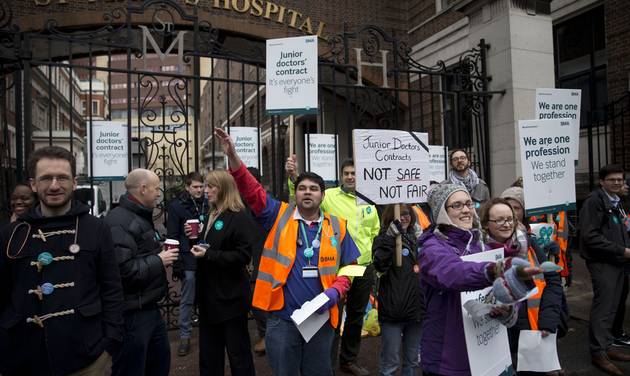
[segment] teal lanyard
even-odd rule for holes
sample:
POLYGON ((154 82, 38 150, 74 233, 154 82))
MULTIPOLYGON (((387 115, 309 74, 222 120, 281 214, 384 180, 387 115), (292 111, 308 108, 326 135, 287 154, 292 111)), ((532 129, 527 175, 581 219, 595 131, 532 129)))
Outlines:
MULTIPOLYGON (((313 248, 319 248, 320 244, 321 244, 319 238, 320 238, 322 227, 323 221, 322 217, 319 223, 318 230, 312 242, 310 247, 305 247, 303 254, 308 260, 309 265, 311 265, 311 259, 314 254, 313 248)), ((304 226, 304 222, 300 220, 300 228, 304 239, 305 245, 308 244, 308 239, 306 231, 304 226)), ((321 212, 320 215, 321 218, 321 212)))

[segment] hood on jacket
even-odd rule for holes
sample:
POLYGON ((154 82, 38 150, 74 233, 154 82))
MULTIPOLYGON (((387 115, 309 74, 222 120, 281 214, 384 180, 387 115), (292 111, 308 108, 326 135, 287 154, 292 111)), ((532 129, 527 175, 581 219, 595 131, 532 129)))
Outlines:
POLYGON ((90 207, 81 202, 76 200, 72 200, 70 210, 66 213, 62 215, 53 217, 43 217, 41 210, 41 203, 33 207, 27 212, 18 217, 18 219, 30 223, 41 222, 45 221, 50 218, 61 219, 68 218, 89 213, 90 207))

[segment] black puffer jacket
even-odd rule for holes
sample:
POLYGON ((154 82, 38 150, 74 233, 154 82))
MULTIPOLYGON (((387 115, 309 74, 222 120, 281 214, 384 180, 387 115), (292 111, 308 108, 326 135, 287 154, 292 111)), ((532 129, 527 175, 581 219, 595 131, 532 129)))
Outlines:
POLYGON ((115 252, 120 271, 123 287, 125 304, 124 305, 125 310, 139 309, 147 306, 154 305, 166 295, 168 289, 165 268, 158 254, 161 250, 161 246, 159 236, 155 230, 152 219, 152 211, 130 199, 128 193, 120 197, 120 205, 109 213, 106 218, 106 222, 111 228, 115 252))
POLYGON ((386 230, 384 228, 374 240, 372 249, 373 255, 373 264, 377 272, 382 274, 379 279, 378 298, 379 321, 392 322, 398 322, 421 321, 425 311, 423 293, 420 287, 419 274, 419 269, 413 269, 417 265, 418 245, 412 231, 403 237, 403 260, 401 268, 394 266, 395 248, 395 238, 386 234, 386 230))
POLYGON ((630 248, 630 239, 623 224, 622 215, 620 210, 613 207, 606 193, 600 187, 590 194, 584 203, 579 215, 579 227, 580 251, 583 258, 588 262, 604 262, 622 266, 625 262, 623 256, 625 248, 630 248))

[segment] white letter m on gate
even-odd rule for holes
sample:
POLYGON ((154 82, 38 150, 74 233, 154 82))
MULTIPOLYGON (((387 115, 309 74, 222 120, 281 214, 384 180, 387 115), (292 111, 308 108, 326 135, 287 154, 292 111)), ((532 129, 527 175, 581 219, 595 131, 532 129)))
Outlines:
POLYGON ((177 43, 178 59, 178 64, 179 72, 183 72, 183 67, 184 63, 183 59, 184 43, 184 36, 187 31, 179 31, 176 38, 172 42, 165 52, 163 53, 147 27, 143 25, 138 26, 142 29, 143 35, 143 54, 145 57, 144 63, 144 67, 146 70, 147 40, 148 40, 154 50, 162 63, 164 63, 166 57, 177 43))

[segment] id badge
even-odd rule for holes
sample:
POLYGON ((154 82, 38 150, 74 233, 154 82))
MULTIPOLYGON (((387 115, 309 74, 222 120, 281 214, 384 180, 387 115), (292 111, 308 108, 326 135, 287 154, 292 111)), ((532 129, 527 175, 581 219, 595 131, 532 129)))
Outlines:
POLYGON ((316 266, 306 266, 304 267, 303 268, 303 278, 317 278, 318 276, 318 270, 316 266))

